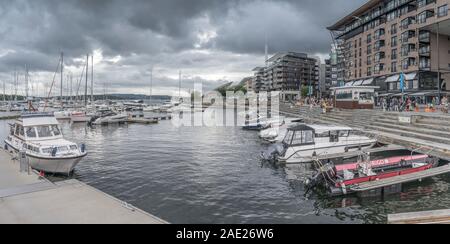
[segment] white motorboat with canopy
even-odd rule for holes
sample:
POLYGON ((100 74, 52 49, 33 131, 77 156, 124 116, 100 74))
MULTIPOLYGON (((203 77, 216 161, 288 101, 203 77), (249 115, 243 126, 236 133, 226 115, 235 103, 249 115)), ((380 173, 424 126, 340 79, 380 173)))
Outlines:
POLYGON ((86 149, 84 144, 79 145, 64 139, 58 122, 52 113, 31 113, 24 114, 11 125, 10 130, 10 134, 5 140, 5 149, 12 153, 25 152, 29 161, 29 165, 34 169, 41 171, 52 173, 70 174, 83 157, 87 155, 86 149))
POLYGON ((321 156, 331 154, 335 154, 365 149, 373 147, 377 141, 362 135, 358 135, 352 128, 343 126, 315 125, 300 124, 289 128, 282 142, 275 145, 272 150, 262 155, 266 160, 276 160, 282 163, 302 163, 311 162, 315 156, 321 156))

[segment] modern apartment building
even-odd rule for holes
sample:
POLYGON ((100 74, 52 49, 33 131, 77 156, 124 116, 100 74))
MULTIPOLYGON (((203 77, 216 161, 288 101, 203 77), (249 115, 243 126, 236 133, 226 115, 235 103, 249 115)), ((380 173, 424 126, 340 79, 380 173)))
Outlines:
POLYGON ((267 67, 258 67, 254 69, 254 89, 256 92, 265 91, 281 91, 281 99, 285 101, 290 100, 294 100, 299 96, 301 88, 307 86, 307 87, 311 86, 313 91, 313 95, 318 95, 319 89, 319 68, 320 62, 315 58, 308 57, 308 54, 293 52, 279 52, 267 60, 267 67))
POLYGON ((403 94, 428 100, 439 95, 446 94, 450 87, 450 16, 448 12, 449 0, 371 0, 342 19, 329 28, 335 39, 335 46, 339 47, 338 52, 341 58, 339 62, 343 69, 343 78, 347 85, 375 85, 381 87, 378 91, 379 96, 396 96, 403 94), (401 73, 405 74, 404 92, 402 94, 399 81, 401 73))

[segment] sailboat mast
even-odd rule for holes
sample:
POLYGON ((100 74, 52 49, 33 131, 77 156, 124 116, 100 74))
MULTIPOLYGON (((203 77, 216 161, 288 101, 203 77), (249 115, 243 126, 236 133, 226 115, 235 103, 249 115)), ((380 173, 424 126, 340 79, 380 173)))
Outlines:
POLYGON ((85 88, 85 107, 87 107, 88 90, 88 79, 89 63, 89 54, 87 54, 86 61, 86 71, 85 88))
POLYGON ((61 105, 62 107, 63 101, 63 79, 64 65, 64 61, 63 52, 61 52, 61 72, 60 76, 61 74, 60 83, 61 83, 60 86, 60 99, 61 105))
POLYGON ((179 74, 179 92, 178 96, 179 94, 179 100, 181 97, 181 86, 182 74, 180 69, 179 74))
POLYGON ((91 60, 91 101, 93 104, 94 100, 94 58, 92 53, 91 60))
POLYGON ((152 93, 153 77, 153 67, 151 67, 150 74, 150 92, 149 103, 151 106, 152 102, 152 93))
POLYGON ((28 78, 29 80, 28 73, 28 67, 29 66, 25 65, 25 97, 26 95, 25 99, 28 99, 29 95, 29 82, 28 78))

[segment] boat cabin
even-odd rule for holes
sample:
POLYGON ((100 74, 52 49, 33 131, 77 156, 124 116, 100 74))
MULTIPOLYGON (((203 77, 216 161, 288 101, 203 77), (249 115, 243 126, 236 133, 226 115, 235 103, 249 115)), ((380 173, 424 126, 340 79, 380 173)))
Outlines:
POLYGON ((301 124, 289 128, 283 141, 283 144, 290 146, 298 146, 313 145, 317 143, 335 143, 339 142, 343 138, 348 138, 353 130, 352 128, 348 127, 339 126, 317 125, 309 125, 301 124))
POLYGON ((40 114, 25 114, 12 125, 10 129, 10 135, 13 135, 23 140, 38 140, 57 139, 62 138, 62 134, 58 122, 54 116, 46 113, 40 114))
POLYGON ((373 109, 375 102, 374 98, 375 94, 375 89, 378 89, 380 87, 370 86, 345 86, 341 87, 330 88, 333 90, 334 101, 335 108, 348 109, 373 109))

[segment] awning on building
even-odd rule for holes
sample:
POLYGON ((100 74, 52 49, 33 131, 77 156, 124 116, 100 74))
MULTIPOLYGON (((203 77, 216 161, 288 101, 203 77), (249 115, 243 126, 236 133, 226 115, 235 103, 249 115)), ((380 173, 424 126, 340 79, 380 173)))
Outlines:
POLYGON ((410 94, 408 95, 412 97, 417 97, 426 96, 432 93, 429 92, 419 92, 410 94))
POLYGON ((361 86, 364 80, 358 80, 354 82, 353 85, 354 86, 361 86))
POLYGON ((405 80, 409 81, 411 80, 415 80, 417 76, 417 74, 418 73, 415 72, 411 73, 405 74, 405 80))
POLYGON ((374 79, 375 78, 369 78, 371 79, 367 79, 362 82, 362 85, 371 85, 373 83, 374 79))
POLYGON ((400 93, 392 95, 392 97, 396 97, 409 96, 408 93, 400 93))
POLYGON ((354 82, 355 81, 349 81, 351 82, 347 82, 344 86, 352 86, 354 82))
POLYGON ((400 75, 395 75, 388 77, 385 82, 389 83, 390 82, 398 82, 400 77, 400 75))
POLYGON ((379 94, 378 97, 387 97, 393 94, 391 93, 385 93, 383 94, 379 94))

